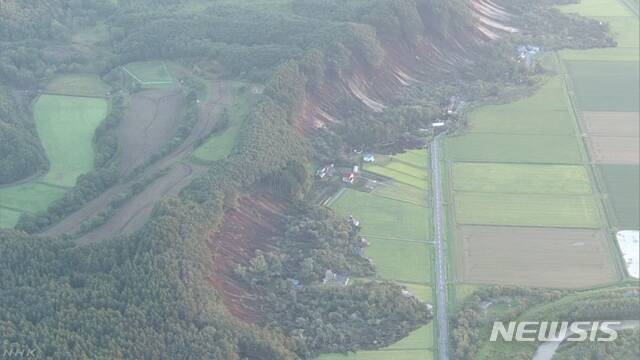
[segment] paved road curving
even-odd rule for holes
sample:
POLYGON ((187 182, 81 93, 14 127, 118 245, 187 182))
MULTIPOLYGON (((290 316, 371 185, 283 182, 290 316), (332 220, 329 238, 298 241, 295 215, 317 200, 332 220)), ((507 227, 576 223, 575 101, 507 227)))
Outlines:
POLYGON ((449 356, 448 352, 449 348, 448 343, 449 335, 447 309, 446 294, 447 290, 445 266, 445 255, 443 241, 443 230, 441 208, 440 165, 438 154, 438 137, 436 136, 430 146, 431 156, 432 187, 433 201, 434 226, 435 259, 436 281, 436 312, 437 344, 438 358, 441 360, 448 360, 449 356))

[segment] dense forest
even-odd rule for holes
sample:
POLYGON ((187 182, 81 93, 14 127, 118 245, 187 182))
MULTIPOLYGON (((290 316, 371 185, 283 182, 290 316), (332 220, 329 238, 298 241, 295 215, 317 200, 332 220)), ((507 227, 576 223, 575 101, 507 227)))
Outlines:
MULTIPOLYGON (((303 203, 313 182, 310 160, 340 160, 351 148, 395 143, 400 139, 415 139, 415 132, 441 117, 443 104, 455 93, 474 100, 505 95, 506 89, 529 87, 530 73, 512 60, 515 44, 530 41, 553 49, 566 46, 591 47, 611 44, 605 27, 593 21, 563 15, 549 8, 550 2, 503 1, 527 31, 491 41, 477 35, 469 8, 464 1, 424 0, 293 0, 285 7, 263 8, 252 3, 146 0, 119 2, 108 0, 80 0, 5 1, 0 6, 0 81, 8 88, 0 87, 0 184, 26 178, 47 165, 26 103, 57 73, 95 72, 110 82, 120 65, 139 60, 166 59, 190 65, 214 64, 223 77, 263 83, 266 91, 257 98, 231 155, 210 165, 206 176, 197 179, 178 196, 160 202, 141 232, 79 247, 66 237, 49 239, 31 235, 61 218, 118 181, 113 170, 117 146, 113 129, 123 115, 126 98, 112 97, 110 114, 99 128, 94 139, 97 170, 79 178, 77 185, 40 217, 23 217, 18 230, 0 230, 0 336, 5 343, 26 345, 53 359, 120 358, 181 359, 283 359, 308 358, 318 353, 377 348, 391 343, 430 320, 429 307, 393 283, 367 279, 345 287, 321 284, 327 268, 352 277, 375 276, 375 266, 358 254, 363 243, 357 227, 326 209, 303 203), (244 194, 260 191, 273 193, 287 204, 286 229, 280 236, 261 240, 275 245, 270 251, 257 252, 234 269, 235 279, 259 300, 261 317, 252 324, 233 317, 224 304, 222 291, 212 286, 213 256, 207 241, 244 194), (415 69, 421 83, 401 91, 378 80, 380 95, 390 100, 385 111, 373 111, 347 91, 349 81, 376 73, 387 74, 397 52, 406 51, 408 57, 428 56, 420 50, 428 43, 460 60, 441 65, 413 60, 406 67, 415 69), (304 130, 304 105, 310 98, 336 97, 330 106, 344 121, 309 131, 304 130), (98 23, 102 35, 89 42, 78 41, 76 34, 92 30, 98 23), (450 46, 450 39, 460 39, 461 44, 450 46)), ((181 138, 189 132, 196 115, 193 109, 185 114, 181 138)))
POLYGON ((10 89, 0 86, 0 185, 13 182, 35 174, 47 167, 47 161, 33 123, 30 119, 31 114, 27 106, 14 96, 10 89))

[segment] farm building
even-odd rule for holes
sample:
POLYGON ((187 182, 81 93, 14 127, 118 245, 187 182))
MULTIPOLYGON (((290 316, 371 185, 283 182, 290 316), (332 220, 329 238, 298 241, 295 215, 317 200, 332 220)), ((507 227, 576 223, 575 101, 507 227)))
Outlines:
POLYGON ((355 180, 355 175, 353 172, 349 172, 345 174, 344 175, 342 179, 343 183, 354 184, 355 180))

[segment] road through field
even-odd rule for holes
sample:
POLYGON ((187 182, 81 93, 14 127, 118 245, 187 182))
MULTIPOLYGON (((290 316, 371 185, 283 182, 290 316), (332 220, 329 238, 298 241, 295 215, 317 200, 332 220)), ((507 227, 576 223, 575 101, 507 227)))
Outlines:
POLYGON ((440 175, 437 135, 431 144, 431 160, 432 182, 434 225, 435 259, 436 285, 436 309, 437 343, 438 358, 441 360, 448 360, 448 341, 449 335, 446 296, 446 289, 447 291, 445 272, 445 254, 443 244, 443 230, 441 210, 441 198, 440 175))

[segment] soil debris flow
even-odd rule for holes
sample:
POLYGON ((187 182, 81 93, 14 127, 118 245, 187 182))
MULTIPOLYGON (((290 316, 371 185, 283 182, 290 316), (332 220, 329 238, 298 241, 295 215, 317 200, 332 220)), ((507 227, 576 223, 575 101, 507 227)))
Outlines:
POLYGON ((436 315, 437 337, 437 346, 438 358, 441 360, 448 360, 448 341, 449 337, 446 294, 447 289, 445 267, 445 255, 443 241, 443 231, 441 207, 440 166, 438 151, 438 137, 436 136, 430 146, 431 156, 432 185, 433 201, 434 227, 435 257, 436 287, 436 315))

